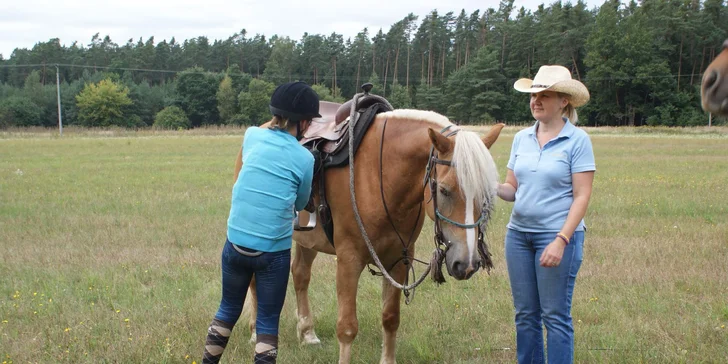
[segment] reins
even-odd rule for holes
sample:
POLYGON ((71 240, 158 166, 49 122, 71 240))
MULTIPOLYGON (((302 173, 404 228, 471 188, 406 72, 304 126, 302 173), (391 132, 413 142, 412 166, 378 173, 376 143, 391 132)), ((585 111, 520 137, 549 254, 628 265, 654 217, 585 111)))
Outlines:
MULTIPOLYGON (((395 262, 390 269, 401 261, 407 268, 407 273, 403 284, 396 282, 383 265, 374 248, 363 224, 357 204, 354 183, 354 125, 352 121, 357 111, 356 106, 360 97, 368 94, 367 92, 354 95, 350 112, 349 133, 349 147, 350 195, 355 219, 372 258, 380 273, 368 268, 372 274, 383 276, 393 286, 403 291, 405 298, 405 303, 409 304, 414 297, 415 288, 419 286, 430 273, 432 273, 432 279, 439 284, 446 282, 442 273, 442 265, 451 242, 445 240, 441 227, 441 220, 460 228, 468 229, 478 227, 478 252, 481 258, 482 266, 489 270, 492 266, 492 261, 484 240, 483 225, 490 215, 484 206, 480 217, 474 224, 464 224, 456 222, 446 217, 439 211, 437 203, 437 189, 436 168, 437 164, 454 167, 451 161, 439 159, 435 152, 434 145, 431 149, 425 173, 423 188, 429 183, 435 216, 435 247, 430 264, 426 263, 409 256, 409 248, 412 242, 422 212, 422 201, 418 211, 418 215, 407 242, 404 241, 393 220, 386 203, 383 184, 383 155, 384 137, 388 120, 385 119, 381 137, 379 162, 380 192, 386 215, 402 246, 402 257, 395 262), (413 261, 426 264, 426 270, 410 285, 410 277, 416 278, 413 261)), ((452 136, 458 133, 459 129, 449 132, 446 137, 452 136)), ((450 125, 442 130, 442 135, 454 125, 450 125)), ((393 108, 386 100, 382 99, 391 110, 393 108)))

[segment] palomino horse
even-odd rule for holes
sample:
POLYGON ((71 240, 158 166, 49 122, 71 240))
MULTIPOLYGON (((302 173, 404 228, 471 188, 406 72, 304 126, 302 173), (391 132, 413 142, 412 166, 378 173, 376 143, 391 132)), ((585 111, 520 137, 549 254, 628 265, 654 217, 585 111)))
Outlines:
MULTIPOLYGON (((364 136, 354 159, 354 184, 359 215, 376 254, 395 282, 404 283, 408 268, 403 260, 412 264, 415 242, 423 226, 425 213, 434 220, 446 249, 444 258, 448 273, 458 280, 470 278, 485 263, 479 251, 485 221, 492 211, 498 178, 495 164, 488 150, 498 137, 504 124, 495 125, 482 139, 475 132, 462 130, 443 116, 433 112, 413 110, 397 110, 378 114, 364 136)), ((348 167, 325 169, 326 196, 334 223, 334 247, 328 240, 320 224, 311 231, 294 231, 295 253, 291 266, 297 303, 297 334, 303 344, 316 344, 320 342, 315 333, 308 295, 312 264, 318 252, 337 255, 336 286, 338 305, 337 336, 339 344, 339 363, 350 363, 351 347, 358 331, 357 306, 356 302, 358 282, 365 266, 373 261, 358 225, 350 195, 350 171, 348 167)), ((400 321, 401 290, 383 278, 383 308, 382 312, 383 340, 381 363, 395 363, 395 340, 400 321)), ((252 283, 248 307, 256 307, 254 287, 252 283)), ((240 153, 236 163, 236 179, 242 165, 240 153)), ((319 203, 318 188, 314 186, 314 201, 319 203)), ((250 327, 254 334, 255 310, 250 327)))
POLYGON ((705 111, 719 115, 728 116, 728 39, 723 42, 723 50, 713 61, 704 72, 701 89, 701 96, 702 106, 705 111))

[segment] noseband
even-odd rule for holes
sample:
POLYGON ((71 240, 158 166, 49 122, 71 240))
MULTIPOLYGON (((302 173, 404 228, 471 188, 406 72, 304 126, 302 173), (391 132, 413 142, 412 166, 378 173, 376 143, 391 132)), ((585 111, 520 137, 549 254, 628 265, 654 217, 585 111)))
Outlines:
MULTIPOLYGON (((472 224, 459 223, 444 216, 440 211, 438 207, 437 193, 438 187, 436 165, 444 165, 453 168, 457 167, 452 161, 440 159, 436 153, 436 149, 432 146, 425 173, 423 185, 429 184, 430 188, 430 199, 433 203, 434 217, 434 237, 435 249, 431 263, 432 269, 432 278, 438 283, 444 283, 445 281, 442 271, 442 264, 448 250, 452 244, 451 242, 446 240, 442 231, 442 221, 462 229, 478 228, 478 251, 481 258, 481 266, 489 271, 493 266, 490 254, 484 239, 484 223, 487 219, 489 215, 487 208, 483 206, 478 220, 472 224)), ((453 125, 449 125, 439 132, 449 138, 458 133, 461 129, 457 129, 445 134, 453 125)))

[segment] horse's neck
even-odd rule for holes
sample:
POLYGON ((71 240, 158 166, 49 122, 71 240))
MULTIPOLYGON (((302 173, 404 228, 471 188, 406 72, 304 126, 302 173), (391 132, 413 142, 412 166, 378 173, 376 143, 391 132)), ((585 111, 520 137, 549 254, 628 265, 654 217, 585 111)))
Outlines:
POLYGON ((400 118, 393 118, 388 121, 387 129, 393 128, 395 130, 387 130, 385 142, 388 147, 385 152, 387 156, 398 156, 394 158, 388 157, 387 159, 392 162, 396 161, 397 165, 389 168, 396 168, 397 174, 403 178, 412 179, 407 183, 396 184, 400 190, 395 192, 407 195, 407 201, 419 203, 423 198, 423 181, 432 145, 428 132, 428 127, 439 132, 445 127, 438 122, 400 118))

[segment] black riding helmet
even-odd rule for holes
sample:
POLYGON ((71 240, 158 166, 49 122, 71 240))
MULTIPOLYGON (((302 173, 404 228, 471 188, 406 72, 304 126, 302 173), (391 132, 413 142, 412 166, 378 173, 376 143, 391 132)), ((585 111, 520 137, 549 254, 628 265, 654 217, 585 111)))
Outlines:
POLYGON ((277 115, 293 122, 299 122, 303 120, 309 120, 313 118, 320 118, 319 109, 319 98, 316 92, 310 86, 302 81, 285 83, 276 88, 271 98, 270 106, 270 110, 273 115, 277 115))

